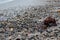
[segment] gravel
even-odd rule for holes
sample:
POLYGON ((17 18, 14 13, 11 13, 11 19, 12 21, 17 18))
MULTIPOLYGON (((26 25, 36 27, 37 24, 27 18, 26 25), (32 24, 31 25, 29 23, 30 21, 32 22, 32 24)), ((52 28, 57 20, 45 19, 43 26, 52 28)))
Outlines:
MULTIPOLYGON (((43 24, 44 19, 46 19, 46 17, 50 16, 53 17, 54 14, 55 19, 60 17, 59 16, 56 17, 55 13, 53 13, 53 15, 50 14, 50 12, 47 12, 47 10, 48 10, 47 7, 44 7, 42 6, 41 8, 39 5, 38 7, 32 7, 28 9, 25 9, 21 11, 20 10, 15 10, 15 8, 12 13, 14 13, 14 14, 12 14, 12 15, 10 14, 11 16, 6 20, 5 21, 0 21, 0 24, 2 27, 0 28, 1 31, 3 31, 0 34, 3 32, 5 33, 1 35, 2 36, 2 38, 0 38, 0 40, 1 40, 1 39, 4 38, 3 40, 7 39, 6 40, 12 39, 11 40, 16 40, 17 38, 20 38, 21 40, 59 40, 60 37, 59 35, 60 35, 60 19, 58 19, 58 21, 57 21, 57 26, 52 26, 45 29, 42 29, 43 27, 47 27, 43 24), (3 28, 4 30, 1 29, 1 28, 3 28), (13 16, 15 14, 15 16, 13 16), (41 20, 43 20, 42 22, 41 20), (11 29, 12 29, 12 32, 11 29), (44 9, 42 10, 42 9, 44 9), (44 10, 45 10, 45 11, 44 10), (19 12, 18 12, 19 11, 19 12), (21 14, 20 14, 21 13, 21 14), (40 19, 41 19, 41 20, 40 19), (59 23, 59 24, 58 23, 59 23), (1 24, 2 24, 2 25, 1 24), (6 36, 7 35, 7 36, 6 36)), ((8 11, 13 9, 10 9, 8 10, 7 8, 6 10, 3 10, 3 12, 6 11, 8 13, 8 11)), ((5 14, 5 17, 8 17, 8 15, 6 16, 6 14, 5 14)), ((49 9, 49 11, 51 10, 49 9)), ((48 7, 50 8, 49 6, 48 7)), ((11 13, 11 12, 10 12, 11 13)))

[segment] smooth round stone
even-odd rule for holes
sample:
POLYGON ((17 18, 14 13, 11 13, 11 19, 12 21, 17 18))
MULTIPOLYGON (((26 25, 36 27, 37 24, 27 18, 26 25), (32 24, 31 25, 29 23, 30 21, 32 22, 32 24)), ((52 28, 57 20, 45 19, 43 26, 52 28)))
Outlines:
POLYGON ((46 40, 51 40, 51 38, 46 38, 46 40))
POLYGON ((52 36, 55 36, 55 33, 53 32, 50 32, 52 33, 48 35, 52 36))
POLYGON ((49 34, 46 32, 41 33, 46 37, 49 37, 49 34))
POLYGON ((18 40, 20 40, 20 38, 15 39, 18 40))
POLYGON ((57 38, 53 37, 51 37, 51 40, 57 40, 57 38))
POLYGON ((59 31, 60 30, 56 29, 53 31, 58 33, 59 31))
POLYGON ((51 33, 52 31, 53 30, 48 30, 50 29, 46 30, 46 32, 51 33))

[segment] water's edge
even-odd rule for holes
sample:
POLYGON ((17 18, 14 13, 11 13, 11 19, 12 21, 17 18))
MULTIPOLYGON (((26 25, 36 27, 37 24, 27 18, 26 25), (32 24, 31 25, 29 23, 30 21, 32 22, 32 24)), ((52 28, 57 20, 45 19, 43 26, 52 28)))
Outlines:
POLYGON ((44 5, 48 3, 46 1, 48 0, 15 0, 13 1, 1 4, 0 5, 0 9, 5 8, 7 8, 16 6, 20 5, 18 6, 23 7, 33 6, 40 5, 44 5))

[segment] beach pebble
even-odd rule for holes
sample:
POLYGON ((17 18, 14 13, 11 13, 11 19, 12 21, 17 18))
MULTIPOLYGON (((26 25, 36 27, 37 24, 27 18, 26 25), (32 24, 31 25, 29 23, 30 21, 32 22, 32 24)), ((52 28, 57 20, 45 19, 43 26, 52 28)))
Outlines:
POLYGON ((49 29, 47 30, 46 31, 46 32, 51 33, 53 31, 49 29))
POLYGON ((51 40, 57 40, 57 38, 55 37, 51 37, 51 40))
POLYGON ((51 40, 51 38, 46 38, 46 40, 51 40))

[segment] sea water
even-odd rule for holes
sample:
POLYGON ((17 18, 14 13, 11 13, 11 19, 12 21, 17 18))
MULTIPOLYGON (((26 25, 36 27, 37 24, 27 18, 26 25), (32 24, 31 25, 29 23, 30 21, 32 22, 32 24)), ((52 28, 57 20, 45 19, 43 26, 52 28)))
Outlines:
POLYGON ((13 1, 14 0, 0 0, 0 4, 1 4, 13 1))
POLYGON ((43 5, 47 4, 47 1, 46 3, 47 0, 0 0, 0 8, 5 8, 15 6, 19 5, 21 7, 25 7, 26 5, 26 7, 30 6, 43 5))

